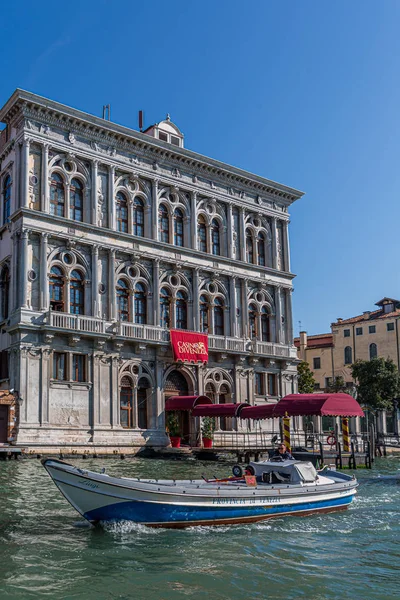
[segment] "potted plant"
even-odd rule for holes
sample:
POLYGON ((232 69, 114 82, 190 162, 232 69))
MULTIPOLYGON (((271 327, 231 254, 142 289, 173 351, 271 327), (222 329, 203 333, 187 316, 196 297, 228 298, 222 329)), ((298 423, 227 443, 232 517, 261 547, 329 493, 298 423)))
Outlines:
POLYGON ((211 448, 216 427, 215 417, 204 417, 202 421, 202 427, 201 425, 203 448, 211 448))
POLYGON ((166 429, 170 438, 171 446, 175 448, 179 448, 181 440, 181 431, 179 415, 177 411, 170 411, 166 413, 166 429))

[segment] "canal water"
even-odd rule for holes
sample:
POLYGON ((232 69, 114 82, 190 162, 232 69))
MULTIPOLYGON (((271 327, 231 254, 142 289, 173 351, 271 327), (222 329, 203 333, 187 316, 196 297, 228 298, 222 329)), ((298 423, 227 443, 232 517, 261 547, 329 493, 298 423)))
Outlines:
MULTIPOLYGON (((207 527, 182 530, 153 530, 125 522, 101 528, 88 527, 62 497, 38 460, 0 462, 0 600, 25 600, 47 598, 54 600, 128 600, 225 599, 234 600, 254 599, 317 600, 340 599, 387 600, 400 598, 400 484, 391 476, 400 475, 400 459, 390 457, 376 461, 373 471, 357 470, 360 483, 358 498, 348 512, 318 516, 282 518, 259 524, 214 528, 207 527)), ((74 460, 77 465, 95 469, 105 468, 110 475, 162 477, 222 476, 230 471, 229 463, 206 463, 142 459, 104 460, 74 460)))

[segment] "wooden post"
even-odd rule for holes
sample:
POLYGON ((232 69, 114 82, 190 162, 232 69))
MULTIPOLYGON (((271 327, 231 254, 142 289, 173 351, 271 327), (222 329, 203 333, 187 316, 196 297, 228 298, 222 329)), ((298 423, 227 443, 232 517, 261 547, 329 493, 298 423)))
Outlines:
POLYGON ((355 454, 355 447, 353 442, 351 442, 351 455, 349 461, 349 468, 357 469, 357 466, 355 454), (350 461, 353 464, 351 465, 350 466, 350 461))
POLYGON ((291 451, 290 436, 290 418, 287 413, 285 413, 285 417, 283 419, 283 434, 284 442, 288 451, 290 452, 291 451))
POLYGON ((342 426, 343 446, 343 450, 345 453, 350 451, 350 446, 349 425, 349 420, 347 417, 343 417, 345 418, 342 418, 342 426))
POLYGON ((319 446, 321 459, 321 463, 320 468, 323 468, 324 464, 324 455, 323 444, 320 440, 319 442, 319 446))

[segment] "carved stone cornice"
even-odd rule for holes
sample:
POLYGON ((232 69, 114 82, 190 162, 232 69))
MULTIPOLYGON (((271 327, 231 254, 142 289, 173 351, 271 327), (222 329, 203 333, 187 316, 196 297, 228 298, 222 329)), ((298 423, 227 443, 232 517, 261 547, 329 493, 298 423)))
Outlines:
MULTIPOLYGON (((8 123, 17 119, 19 115, 28 120, 36 120, 47 125, 74 135, 76 139, 80 136, 91 142, 104 145, 104 153, 111 156, 119 150, 131 153, 140 154, 155 163, 168 161, 169 167, 190 172, 188 177, 193 177, 193 173, 199 179, 209 179, 209 185, 220 183, 228 196, 227 188, 235 186, 248 189, 250 194, 274 198, 285 206, 302 196, 302 192, 249 173, 202 156, 194 152, 182 148, 168 147, 150 136, 129 129, 42 98, 33 94, 17 90, 1 112, 1 119, 8 123)), ((223 195, 223 188, 219 191, 223 195)))

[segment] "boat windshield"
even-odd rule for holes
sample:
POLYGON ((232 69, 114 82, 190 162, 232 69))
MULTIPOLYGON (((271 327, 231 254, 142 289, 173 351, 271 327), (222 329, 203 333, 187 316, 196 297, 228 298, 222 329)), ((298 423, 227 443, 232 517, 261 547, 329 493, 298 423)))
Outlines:
POLYGON ((304 482, 313 482, 317 479, 317 474, 316 470, 311 462, 304 462, 300 463, 296 463, 296 468, 300 474, 304 482))

